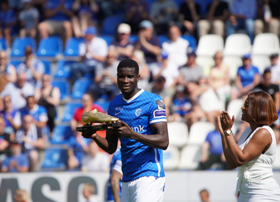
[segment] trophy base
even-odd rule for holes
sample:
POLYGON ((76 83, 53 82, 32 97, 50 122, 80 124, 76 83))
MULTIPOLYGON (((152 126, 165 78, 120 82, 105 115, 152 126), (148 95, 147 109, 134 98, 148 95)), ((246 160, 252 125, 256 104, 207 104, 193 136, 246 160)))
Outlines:
POLYGON ((114 123, 105 124, 90 126, 92 125, 85 125, 81 127, 76 127, 76 130, 80 132, 88 132, 92 134, 97 132, 95 131, 103 130, 105 130, 109 127, 118 128, 122 126, 120 122, 118 122, 114 123))

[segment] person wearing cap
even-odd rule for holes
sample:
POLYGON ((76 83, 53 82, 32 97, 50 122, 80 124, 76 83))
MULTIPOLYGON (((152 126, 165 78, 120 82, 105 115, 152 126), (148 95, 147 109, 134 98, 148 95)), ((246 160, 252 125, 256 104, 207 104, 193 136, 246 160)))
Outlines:
POLYGON ((26 155, 25 154, 21 154, 21 146, 19 142, 15 141, 14 140, 11 144, 10 148, 11 156, 8 157, 3 161, 1 169, 1 172, 27 172, 29 167, 28 159, 26 155))
POLYGON ((16 192, 14 196, 14 198, 16 201, 17 202, 29 202, 30 198, 30 197, 26 191, 25 190, 21 190, 19 189, 17 190, 16 191, 16 192))
POLYGON ((81 60, 82 61, 78 63, 74 63, 71 68, 71 77, 73 81, 77 80, 78 78, 87 73, 90 74, 91 78, 95 78, 95 72, 96 66, 100 63, 101 63, 105 62, 107 54, 108 54, 108 48, 107 44, 104 39, 97 37, 97 29, 93 26, 89 26, 85 31, 85 38, 84 36, 85 41, 79 45, 79 53, 81 60))
POLYGON ((83 37, 83 30, 87 30, 86 29, 89 25, 90 24, 95 24, 92 19, 93 19, 94 15, 99 11, 99 7, 95 0, 75 0, 75 1, 72 6, 72 10, 76 13, 71 19, 72 24, 74 33, 77 38, 83 37))
POLYGON ((136 50, 140 50, 144 52, 146 62, 149 66, 150 70, 152 71, 155 66, 158 66, 158 56, 160 55, 161 51, 161 47, 160 42, 157 36, 153 35, 153 31, 154 31, 153 25, 150 21, 146 20, 145 20, 140 23, 140 30, 138 34, 138 41, 136 44, 135 48, 136 50))
POLYGON ((147 2, 139 0, 131 0, 127 2, 126 11, 126 22, 130 25, 132 29, 132 33, 134 34, 138 33, 139 29, 139 26, 140 22, 146 19, 148 19, 149 15, 148 10, 148 6, 147 2))
POLYGON ((131 29, 129 25, 125 23, 121 23, 118 27, 117 32, 116 39, 110 44, 109 49, 114 51, 116 54, 118 62, 119 61, 123 61, 121 60, 127 59, 131 57, 133 53, 134 45, 129 39, 131 33, 131 29))
POLYGON ((40 60, 36 58, 35 54, 34 54, 31 46, 26 46, 24 53, 24 55, 25 57, 23 62, 18 65, 17 70, 18 73, 23 72, 25 72, 27 77, 27 81, 35 88, 37 87, 41 87, 42 83, 41 84, 42 77, 45 71, 45 69, 44 65, 40 60))
POLYGON ((271 83, 279 86, 280 89, 280 64, 278 62, 279 57, 278 53, 275 53, 270 55, 271 66, 267 68, 270 69, 271 73, 271 83))
POLYGON ((237 75, 235 81, 235 85, 231 90, 231 95, 230 100, 238 99, 241 96, 247 95, 249 91, 251 91, 254 87, 260 83, 261 77, 258 68, 252 65, 251 56, 250 54, 244 54, 242 58, 243 65, 242 66, 238 68, 237 75))
POLYGON ((21 24, 20 36, 21 38, 25 38, 26 36, 30 36, 30 37, 35 39, 35 38, 37 34, 37 27, 39 20, 39 13, 37 9, 32 6, 32 1, 30 0, 22 0, 23 8, 23 9, 19 14, 20 26, 21 24))
POLYGON ((67 40, 71 38, 73 30, 72 29, 72 25, 69 19, 73 16, 74 12, 70 9, 72 9, 73 0, 47 0, 43 9, 44 13, 43 14, 45 19, 43 22, 39 23, 38 28, 40 35, 41 38, 48 38, 50 34, 51 35, 56 34, 62 34, 63 36, 63 41, 65 45, 67 41, 67 40))

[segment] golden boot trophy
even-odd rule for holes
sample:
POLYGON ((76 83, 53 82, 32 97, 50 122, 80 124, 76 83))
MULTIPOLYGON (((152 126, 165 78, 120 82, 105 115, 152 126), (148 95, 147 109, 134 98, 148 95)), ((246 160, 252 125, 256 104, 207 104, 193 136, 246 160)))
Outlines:
POLYGON ((83 133, 82 135, 86 138, 90 138, 92 134, 96 133, 96 131, 101 130, 106 130, 109 126, 115 128, 121 127, 121 123, 120 123, 118 118, 99 112, 97 109, 94 109, 94 110, 87 112, 84 111, 82 117, 82 121, 85 125, 81 127, 76 127, 76 130, 83 133), (102 123, 99 125, 93 125, 92 127, 92 123, 102 123))

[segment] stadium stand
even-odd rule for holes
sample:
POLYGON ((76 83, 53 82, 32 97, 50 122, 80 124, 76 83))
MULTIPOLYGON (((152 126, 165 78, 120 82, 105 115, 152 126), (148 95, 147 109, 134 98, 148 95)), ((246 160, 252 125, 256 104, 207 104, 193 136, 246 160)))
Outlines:
POLYGON ((69 139, 72 133, 71 127, 68 125, 57 125, 54 130, 52 139, 51 140, 51 144, 68 145, 69 143, 69 139))
POLYGON ((53 36, 43 39, 40 40, 38 49, 37 54, 37 56, 42 57, 55 57, 59 54, 62 54, 63 52, 63 47, 61 38, 60 38, 56 36, 53 36))
POLYGON ((71 97, 73 99, 81 99, 84 93, 86 93, 92 81, 89 79, 85 78, 81 78, 81 79, 75 81, 74 85, 73 86, 71 97))
POLYGON ((51 66, 51 64, 52 66, 51 61, 45 60, 40 61, 44 64, 45 72, 43 73, 47 74, 52 75, 52 71, 51 66))
POLYGON ((238 68, 241 66, 242 66, 242 62, 241 57, 237 56, 224 56, 223 58, 223 62, 227 65, 229 66, 229 72, 231 80, 234 80, 236 77, 238 68))
POLYGON ((67 41, 66 46, 64 52, 64 56, 67 57, 78 57, 79 55, 79 44, 85 40, 81 38, 79 39, 78 39, 74 37, 72 38, 71 38, 67 41))
POLYGON ((69 79, 71 76, 71 71, 70 73, 71 65, 76 62, 75 61, 71 61, 59 60, 56 65, 56 71, 54 77, 57 78, 62 78, 69 79))
POLYGON ((11 58, 16 57, 23 57, 24 55, 25 48, 28 46, 31 46, 34 53, 35 51, 36 53, 36 43, 34 39, 29 37, 25 37, 27 38, 17 38, 13 41, 11 53, 11 58))
POLYGON ((81 107, 82 107, 82 106, 81 102, 69 102, 71 103, 67 103, 64 107, 64 114, 62 120, 62 122, 68 122, 68 124, 71 119, 74 113, 76 108, 81 107))
POLYGON ((65 98, 70 98, 70 85, 68 81, 68 80, 62 78, 60 79, 56 79, 52 81, 52 86, 54 87, 58 87, 60 91, 61 99, 62 100, 67 99, 65 98))
POLYGON ((169 124, 168 122, 169 140, 170 145, 172 145, 180 148, 186 145, 188 141, 188 128, 186 124, 179 122, 170 122, 169 124))
POLYGON ((43 162, 41 166, 41 171, 55 171, 64 170, 65 168, 67 157, 67 153, 65 149, 57 148, 49 148, 45 150, 44 154, 44 158, 43 162))
POLYGON ((0 51, 3 50, 7 50, 7 43, 5 38, 0 38, 0 51))
POLYGON ((208 56, 213 57, 216 52, 219 51, 223 51, 224 45, 223 39, 221 36, 212 34, 208 34, 210 35, 205 35, 201 37, 197 48, 196 54, 199 56, 208 56))
POLYGON ((199 159, 201 155, 201 146, 199 145, 191 145, 191 144, 186 146, 182 149, 181 154, 180 160, 178 168, 181 169, 193 169, 197 168, 199 161, 199 159))
POLYGON ((232 34, 226 39, 225 44, 224 52, 223 52, 225 56, 239 56, 239 57, 243 56, 243 55, 251 52, 251 45, 250 38, 245 34, 232 34))
POLYGON ((264 33, 256 36, 253 45, 252 50, 252 54, 255 55, 266 55, 266 56, 270 55, 274 53, 278 53, 279 51, 279 41, 278 37, 274 34, 270 33, 264 33))
POLYGON ((164 169, 171 170, 177 169, 179 164, 180 157, 180 153, 177 147, 175 146, 169 145, 168 149, 163 152, 163 161, 164 169))
POLYGON ((215 127, 212 123, 206 122, 196 122, 191 126, 190 133, 189 137, 188 144, 195 144, 200 145, 205 141, 207 134, 215 129, 215 127))
POLYGON ((114 35, 116 31, 118 24, 122 23, 123 21, 124 23, 124 18, 121 17, 117 15, 118 16, 110 16, 105 19, 104 20, 103 22, 101 34, 104 35, 114 35))

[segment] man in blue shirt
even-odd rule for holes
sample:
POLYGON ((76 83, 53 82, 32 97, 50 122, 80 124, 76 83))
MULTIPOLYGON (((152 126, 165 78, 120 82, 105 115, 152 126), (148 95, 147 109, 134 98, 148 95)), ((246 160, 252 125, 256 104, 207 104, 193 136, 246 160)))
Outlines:
POLYGON ((120 149, 116 149, 118 150, 114 153, 110 166, 110 176, 108 184, 107 193, 107 198, 106 202, 120 202, 121 192, 122 184, 121 186, 122 179, 122 175, 123 175, 122 171, 122 167, 121 154, 120 149))
POLYGON ((119 138, 121 143, 122 166, 123 176, 121 201, 140 202, 147 202, 162 201, 163 199, 165 184, 165 176, 163 168, 163 150, 167 149, 169 143, 166 116, 166 108, 160 96, 143 90, 138 88, 137 84, 140 78, 138 64, 133 60, 127 59, 120 62, 117 68, 117 81, 119 89, 122 93, 114 98, 109 107, 108 114, 117 117, 121 120, 122 127, 116 129, 111 127, 107 129, 106 138, 102 138, 96 134, 83 133, 83 137, 89 137, 97 142, 99 147, 111 154, 116 151, 119 138))
POLYGON ((226 30, 227 34, 226 35, 228 36, 235 33, 237 29, 243 29, 245 28, 248 35, 250 37, 251 43, 253 43, 254 35, 254 21, 256 16, 257 10, 257 1, 255 0, 234 0, 232 5, 231 14, 228 21, 227 20, 226 30))
POLYGON ((39 32, 41 36, 41 38, 46 38, 50 35, 60 33, 60 34, 64 34, 65 38, 65 42, 70 38, 72 37, 72 25, 70 21, 71 16, 73 16, 74 12, 73 14, 72 8, 73 0, 48 0, 44 8, 44 16, 46 20, 42 22, 38 25, 39 32))
POLYGON ((232 100, 239 98, 241 96, 247 95, 249 91, 251 91, 254 87, 260 83, 261 77, 258 68, 252 65, 251 56, 250 54, 246 54, 242 56, 243 66, 239 67, 237 73, 237 75, 235 80, 235 84, 236 88, 232 88, 231 95, 231 100, 232 100))

